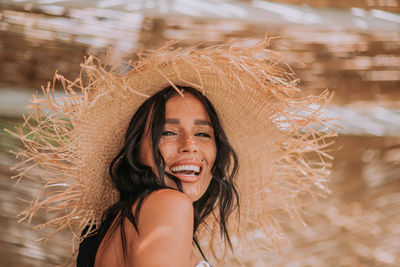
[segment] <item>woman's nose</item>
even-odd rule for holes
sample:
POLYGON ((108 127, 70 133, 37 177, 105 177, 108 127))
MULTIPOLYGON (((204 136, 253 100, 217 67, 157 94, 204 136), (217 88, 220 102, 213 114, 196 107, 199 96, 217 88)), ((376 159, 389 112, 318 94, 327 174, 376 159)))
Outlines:
POLYGON ((190 153, 198 152, 198 148, 196 142, 192 137, 190 134, 189 136, 185 137, 182 143, 181 148, 180 147, 181 152, 192 152, 190 153))

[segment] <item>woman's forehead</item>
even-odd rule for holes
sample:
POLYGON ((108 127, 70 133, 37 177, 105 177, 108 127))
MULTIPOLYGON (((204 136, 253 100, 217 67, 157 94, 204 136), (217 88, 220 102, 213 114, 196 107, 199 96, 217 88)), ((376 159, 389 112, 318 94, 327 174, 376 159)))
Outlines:
MULTIPOLYGON (((209 121, 208 114, 202 102, 197 98, 193 95, 186 92, 183 96, 179 95, 176 95, 170 98, 166 103, 166 120, 172 122, 171 119, 180 119, 188 117, 192 117, 200 122, 203 121, 209 121)), ((208 124, 210 123, 202 123, 204 124, 208 124)))

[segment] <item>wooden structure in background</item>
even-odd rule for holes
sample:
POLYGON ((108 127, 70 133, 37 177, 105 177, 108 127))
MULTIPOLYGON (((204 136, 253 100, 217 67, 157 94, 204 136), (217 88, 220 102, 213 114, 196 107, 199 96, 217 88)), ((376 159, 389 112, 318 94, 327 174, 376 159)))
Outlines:
MULTIPOLYGON (((337 0, 333 1, 329 0, 271 0, 270 2, 284 3, 298 5, 307 5, 319 7, 342 8, 340 9, 353 8, 359 8, 367 10, 376 9, 383 10, 391 12, 400 12, 400 0, 337 0)), ((248 1, 244 0, 242 1, 248 1)))
POLYGON ((297 26, 256 25, 230 20, 203 20, 179 17, 174 17, 162 19, 141 17, 141 14, 132 14, 131 18, 122 19, 101 17, 97 12, 86 11, 81 14, 74 13, 57 16, 39 12, 27 12, 11 10, 1 10, 0 48, 0 85, 16 87, 38 88, 52 79, 55 69, 67 77, 73 78, 78 74, 79 64, 88 53, 104 56, 108 48, 120 56, 134 60, 137 48, 157 48, 170 39, 180 40, 180 46, 192 45, 198 42, 218 43, 234 38, 262 38, 266 32, 271 36, 282 36, 273 43, 273 48, 285 54, 288 62, 301 80, 301 87, 308 92, 316 93, 328 88, 335 91, 338 96, 335 101, 346 103, 356 100, 374 101, 379 100, 391 100, 395 96, 400 98, 400 54, 400 32, 369 31, 365 32, 355 32, 338 29, 321 29, 301 25, 297 26), (127 23, 133 18, 129 26, 127 23))

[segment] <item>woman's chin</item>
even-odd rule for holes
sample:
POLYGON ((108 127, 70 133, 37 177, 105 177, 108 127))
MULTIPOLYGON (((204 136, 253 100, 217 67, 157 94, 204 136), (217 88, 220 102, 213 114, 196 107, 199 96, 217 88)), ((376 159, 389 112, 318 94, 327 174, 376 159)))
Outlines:
POLYGON ((182 183, 182 185, 183 193, 193 202, 194 202, 201 198, 201 197, 203 193, 201 189, 199 184, 193 183, 182 183))
MULTIPOLYGON (((200 199, 206 191, 209 185, 212 178, 212 177, 213 176, 210 175, 206 176, 201 176, 198 178, 194 179, 180 179, 179 175, 177 178, 180 180, 182 186, 183 192, 192 202, 194 202, 200 199)), ((167 178, 166 180, 166 184, 171 187, 177 189, 177 186, 171 179, 167 178)))

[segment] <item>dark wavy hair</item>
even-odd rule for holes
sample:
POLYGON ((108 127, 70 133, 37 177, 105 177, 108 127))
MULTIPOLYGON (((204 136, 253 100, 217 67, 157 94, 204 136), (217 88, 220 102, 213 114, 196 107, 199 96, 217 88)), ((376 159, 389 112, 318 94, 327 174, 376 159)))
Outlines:
MULTIPOLYGON (((171 85, 153 95, 140 106, 132 118, 126 133, 125 145, 110 164, 109 172, 112 180, 119 193, 120 200, 104 212, 101 224, 96 237, 98 247, 117 216, 116 222, 112 227, 111 232, 115 231, 120 225, 124 254, 126 256, 126 241, 124 229, 125 217, 133 224, 138 232, 137 219, 140 213, 141 206, 146 197, 153 192, 160 189, 171 188, 165 184, 165 175, 176 183, 178 190, 182 192, 182 186, 179 180, 170 173, 166 172, 163 158, 158 147, 164 130, 166 107, 166 102, 178 92, 171 85), (148 131, 151 135, 153 159, 158 169, 158 174, 153 173, 151 167, 145 165, 140 162, 140 147, 146 133, 146 122, 150 115, 148 131), (137 202, 136 210, 132 213, 132 206, 137 202)), ((196 235, 196 231, 200 224, 204 223, 205 218, 211 214, 215 216, 220 226, 221 235, 232 249, 227 226, 228 217, 239 205, 239 197, 234 183, 238 168, 238 161, 236 153, 229 143, 216 112, 209 100, 200 92, 190 87, 178 87, 179 89, 196 97, 203 105, 207 113, 214 131, 215 140, 217 151, 215 162, 211 170, 212 178, 207 190, 201 198, 193 203, 194 211, 194 220, 193 241, 205 259, 205 257, 199 245, 196 235), (219 216, 212 211, 218 206, 219 216)))

